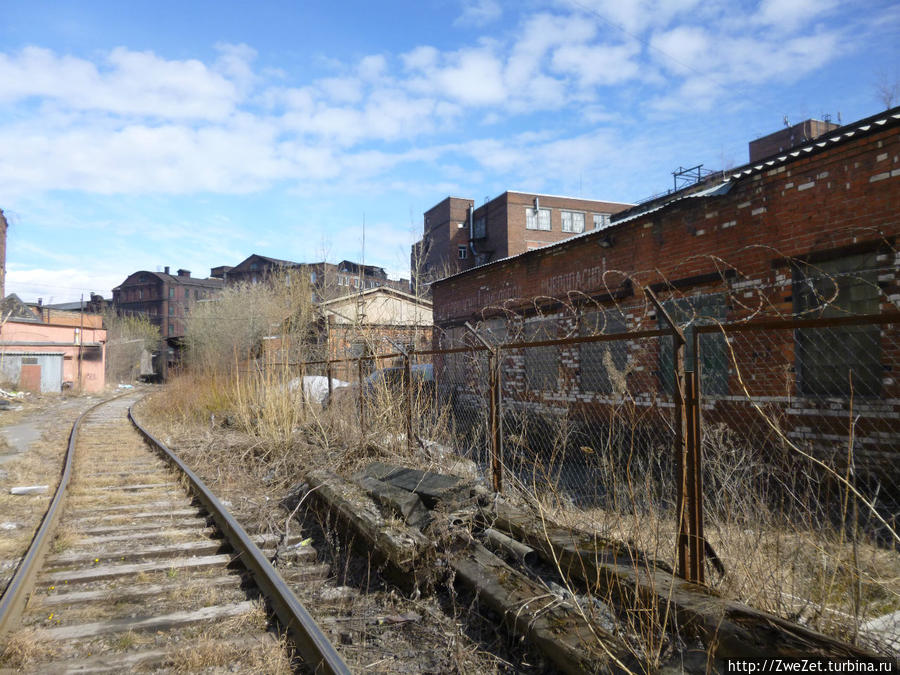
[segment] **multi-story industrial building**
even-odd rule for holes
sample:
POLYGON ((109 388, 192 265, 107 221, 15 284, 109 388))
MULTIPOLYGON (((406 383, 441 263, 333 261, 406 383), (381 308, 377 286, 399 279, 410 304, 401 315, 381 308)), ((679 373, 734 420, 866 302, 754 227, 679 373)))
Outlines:
POLYGON ((415 290, 423 291, 435 280, 489 262, 539 248, 584 232, 609 226, 610 217, 632 205, 624 203, 530 193, 507 191, 476 208, 472 199, 448 197, 424 213, 423 238, 411 248, 411 275, 415 290))
POLYGON ((223 286, 223 280, 215 278, 193 278, 189 270, 179 269, 175 275, 170 275, 170 268, 166 266, 164 272, 138 271, 128 276, 125 281, 113 290, 113 308, 119 313, 145 316, 160 327, 160 333, 165 338, 173 338, 182 337, 185 333, 185 318, 189 312, 192 303, 215 296, 223 286))
POLYGON ((260 283, 269 279, 274 274, 290 271, 307 274, 315 293, 316 301, 327 300, 361 290, 386 287, 405 292, 409 292, 409 279, 390 280, 384 268, 371 265, 364 265, 346 260, 336 264, 325 262, 304 263, 273 258, 257 254, 253 254, 234 267, 221 266, 211 269, 211 276, 223 279, 226 284, 249 283, 260 283))

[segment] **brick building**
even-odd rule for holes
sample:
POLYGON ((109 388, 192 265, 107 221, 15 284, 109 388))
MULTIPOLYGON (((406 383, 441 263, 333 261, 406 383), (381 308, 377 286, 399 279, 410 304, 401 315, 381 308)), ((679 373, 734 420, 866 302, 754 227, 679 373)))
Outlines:
POLYGON ((348 260, 344 260, 336 264, 325 262, 304 263, 277 259, 257 254, 253 254, 234 267, 221 266, 211 269, 211 276, 221 278, 228 284, 247 283, 260 283, 270 278, 274 274, 292 271, 309 275, 310 282, 315 292, 315 300, 320 301, 342 296, 360 289, 386 287, 405 292, 409 291, 409 279, 391 280, 383 268, 372 265, 364 265, 348 260))
POLYGON ((423 238, 411 248, 411 275, 414 283, 425 287, 434 280, 496 260, 519 254, 591 230, 608 226, 611 216, 627 208, 630 204, 530 193, 508 191, 476 208, 472 200, 454 197, 448 197, 424 213, 423 238))
POLYGON ((2 300, 2 312, 5 320, 0 327, 0 378, 4 385, 35 392, 48 393, 73 388, 92 393, 101 392, 105 386, 106 333, 102 325, 102 317, 96 314, 55 310, 36 311, 21 301, 14 293, 2 300))
POLYGON ((826 121, 810 119, 754 140, 749 143, 749 161, 752 163, 816 139, 825 134, 838 128, 839 125, 826 121))
MULTIPOLYGON (((703 290, 703 280, 712 272, 717 284, 722 275, 711 259, 718 256, 746 276, 774 283, 777 277, 791 276, 790 259, 837 261, 865 251, 877 252, 900 232, 900 111, 896 109, 846 126, 820 140, 716 176, 703 183, 615 214, 609 227, 591 231, 551 245, 498 259, 437 281, 433 284, 435 325, 449 328, 466 320, 481 319, 487 307, 530 305, 533 297, 565 298, 572 290, 587 297, 634 293, 631 289, 617 287, 614 278, 642 276, 652 283, 664 279, 677 287, 703 290)), ((866 259, 874 267, 876 253, 866 259)))
POLYGON ((224 283, 220 278, 192 278, 190 270, 179 269, 175 275, 170 275, 170 269, 167 265, 162 272, 138 271, 128 276, 125 281, 113 290, 112 306, 118 313, 146 316, 159 327, 163 338, 178 338, 185 334, 185 318, 189 312, 192 303, 213 297, 222 289, 224 283))
POLYGON ((42 298, 38 298, 38 302, 34 304, 28 303, 35 311, 47 313, 55 310, 59 310, 71 312, 78 312, 82 311, 95 314, 102 314, 106 309, 112 305, 112 300, 103 298, 101 294, 91 293, 87 299, 76 301, 59 303, 45 304, 42 298))
MULTIPOLYGON (((837 317, 858 314, 896 314, 900 301, 900 107, 836 129, 816 140, 764 158, 614 216, 609 227, 467 270, 434 283, 435 343, 441 347, 458 347, 466 341, 465 321, 486 325, 499 341, 546 340, 589 334, 601 325, 609 333, 662 328, 661 319, 647 309, 641 289, 651 287, 680 324, 733 323, 759 316, 837 317)), ((831 328, 827 331, 774 330, 739 352, 736 345, 749 345, 751 339, 706 335, 700 360, 705 420, 748 420, 747 390, 779 410, 785 435, 813 443, 839 443, 845 453, 849 401, 857 418, 858 462, 881 462, 900 446, 900 380, 893 373, 900 364, 896 326, 869 325, 831 328), (737 372, 749 373, 750 380, 738 380, 737 372)), ((580 345, 512 350, 503 365, 507 400, 525 396, 547 409, 563 400, 591 406, 611 399, 610 377, 594 371, 616 367, 651 400, 671 406, 671 354, 661 342, 635 340, 611 353, 613 365, 580 366, 591 350, 580 345)))
POLYGON ((223 266, 212 268, 211 276, 216 277, 220 275, 225 283, 231 285, 241 283, 260 283, 268 279, 274 274, 294 270, 300 270, 304 265, 295 261, 283 260, 257 254, 252 254, 233 267, 223 266))
MULTIPOLYGON (((345 359, 368 355, 377 355, 397 352, 397 344, 420 350, 428 349, 432 341, 432 306, 430 302, 392 288, 382 287, 365 290, 360 293, 336 298, 321 304, 327 359, 345 359)), ((340 364, 334 374, 341 379, 351 379, 352 373, 346 371, 347 364, 340 364)))

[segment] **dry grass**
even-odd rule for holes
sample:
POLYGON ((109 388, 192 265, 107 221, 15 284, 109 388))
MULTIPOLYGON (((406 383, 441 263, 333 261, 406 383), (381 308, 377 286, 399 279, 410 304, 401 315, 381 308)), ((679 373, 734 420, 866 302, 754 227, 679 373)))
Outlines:
MULTIPOLYGON (((0 479, 0 522, 12 523, 16 525, 15 529, 4 529, 0 538, 0 563, 6 563, 0 574, 0 593, 4 590, 17 562, 26 551, 53 495, 57 484, 67 443, 67 437, 71 424, 79 413, 79 408, 84 408, 94 402, 86 398, 75 406, 65 405, 72 400, 61 397, 45 397, 29 406, 27 412, 29 417, 37 415, 41 425, 45 425, 46 429, 41 438, 33 443, 27 451, 0 465, 6 475, 0 479), (48 492, 43 495, 10 495, 9 489, 16 486, 48 484, 48 492)), ((9 422, 4 411, 3 423, 9 422)))
MULTIPOLYGON (((416 433, 436 441, 425 452, 418 445, 408 452, 403 404, 388 390, 374 394, 365 432, 358 427, 356 401, 349 397, 327 412, 311 406, 280 386, 282 379, 261 374, 234 380, 231 390, 217 388, 223 408, 216 419, 201 419, 190 411, 190 393, 211 387, 213 380, 184 376, 173 384, 174 410, 159 397, 149 400, 140 413, 167 420, 172 436, 193 439, 179 444, 179 450, 206 471, 244 513, 256 513, 255 522, 281 527, 267 507, 266 494, 275 499, 311 466, 328 466, 347 476, 374 460, 475 477, 483 474, 472 462, 432 449, 440 446, 459 447, 444 413, 417 416, 416 433), (223 428, 219 421, 230 416, 231 423, 223 428)), ((746 451, 731 447, 722 452, 722 463, 709 462, 709 471, 718 472, 709 482, 728 495, 707 513, 706 535, 728 569, 724 579, 711 572, 712 585, 722 594, 850 641, 866 620, 900 608, 900 562, 896 553, 865 539, 851 540, 840 527, 813 521, 814 508, 808 511, 809 516, 788 521, 745 487, 737 467, 725 460, 746 451)), ((557 472, 535 473, 531 482, 512 487, 523 501, 535 505, 560 524, 622 541, 674 567, 675 518, 670 503, 654 501, 653 495, 664 495, 672 487, 661 479, 667 467, 635 464, 630 472, 620 472, 605 461, 600 447, 587 450, 584 470, 598 475, 614 499, 603 506, 575 506, 557 472)), ((677 647, 666 629, 671 622, 663 606, 643 603, 622 610, 624 634, 645 662, 658 665, 677 647)), ((569 431, 560 425, 555 431, 561 439, 548 464, 560 467, 569 431)), ((564 579, 574 592, 581 592, 579 583, 564 579)), ((613 598, 598 598, 612 604, 613 598)))
MULTIPOLYGON (((375 459, 402 461, 424 468, 445 469, 428 455, 407 453, 405 440, 388 427, 399 419, 396 400, 392 416, 380 415, 365 436, 357 433, 350 437, 340 435, 345 421, 336 410, 327 412, 298 400, 297 395, 286 388, 274 387, 286 400, 278 403, 270 391, 265 406, 250 405, 252 391, 265 387, 263 378, 254 385, 243 378, 231 386, 243 388, 240 393, 221 387, 221 382, 210 377, 182 375, 166 389, 140 404, 137 415, 150 421, 153 428, 162 429, 182 458, 195 469, 220 497, 228 500, 248 531, 283 531, 286 512, 272 509, 311 467, 332 467, 348 473, 375 459), (191 412, 192 399, 205 400, 201 390, 215 386, 219 397, 230 406, 246 405, 245 415, 236 414, 235 408, 223 408, 214 419, 191 412), (293 428, 265 437, 274 420, 292 420, 293 428), (293 419, 284 413, 291 404, 298 408, 293 419), (260 419, 271 414, 270 422, 260 419)), ((354 596, 341 611, 360 616, 411 612, 428 613, 427 624, 388 629, 365 625, 357 632, 349 631, 353 644, 342 645, 339 633, 349 630, 338 624, 332 639, 352 668, 377 672, 398 672, 404 663, 420 663, 423 670, 438 672, 502 672, 505 666, 464 632, 463 624, 443 612, 433 600, 412 602, 393 593, 370 588, 368 593, 354 596)), ((344 545, 334 541, 333 565, 342 580, 354 584, 360 573, 344 545)), ((312 589, 318 586, 305 583, 294 590, 313 612, 317 604, 312 589)), ((475 474, 474 464, 449 456, 448 463, 461 472, 475 474)), ((488 642, 502 641, 495 633, 493 625, 487 622, 481 633, 488 642)), ((374 569, 361 569, 361 576, 374 586, 381 584, 374 569)), ((298 524, 293 524, 291 534, 298 535, 298 524)))
POLYGON ((29 628, 13 632, 7 637, 6 644, 0 656, 0 665, 15 669, 21 669, 27 667, 36 660, 47 657, 47 645, 39 642, 33 629, 29 628))
POLYGON ((260 640, 258 645, 235 644, 221 638, 201 637, 188 646, 177 650, 168 658, 166 665, 177 673, 186 673, 209 672, 213 669, 220 669, 227 672, 237 669, 241 672, 262 675, 287 675, 294 672, 288 659, 286 645, 273 639, 260 640))
MULTIPOLYGON (((472 405, 435 408, 419 400, 413 413, 413 443, 407 437, 405 398, 386 386, 367 392, 362 409, 354 389, 343 390, 327 411, 304 399, 288 385, 300 371, 279 366, 271 355, 253 355, 246 345, 235 343, 228 349, 220 347, 217 369, 209 359, 199 368, 174 380, 163 395, 145 402, 141 411, 178 443, 178 451, 255 523, 280 529, 268 506, 312 467, 327 467, 348 476, 375 459, 474 478, 486 476, 470 459, 484 460, 486 427, 484 358, 474 357, 453 366, 471 388, 472 405)), ((900 560, 896 550, 854 528, 847 504, 838 518, 823 519, 815 482, 801 470, 806 483, 788 471, 774 477, 757 449, 724 427, 705 429, 706 536, 726 566, 724 579, 710 571, 711 583, 717 592, 844 639, 854 639, 864 620, 900 609, 900 560), (790 514, 779 511, 776 497, 791 504, 790 514)), ((618 369, 608 349, 601 358, 618 405, 610 405, 605 419, 590 420, 607 434, 588 439, 566 403, 506 405, 504 445, 508 494, 565 526, 628 543, 632 548, 674 567, 676 534, 674 504, 671 408, 640 402, 627 389, 649 375, 647 396, 660 394, 655 374, 632 372, 636 359, 618 369), (579 494, 593 491, 593 501, 577 501, 579 494)), ((626 636, 645 662, 658 666, 678 645, 664 607, 637 603, 619 609, 626 636)), ((563 578, 573 591, 580 591, 577 582, 563 578)), ((377 360, 375 369, 395 365, 377 360)))

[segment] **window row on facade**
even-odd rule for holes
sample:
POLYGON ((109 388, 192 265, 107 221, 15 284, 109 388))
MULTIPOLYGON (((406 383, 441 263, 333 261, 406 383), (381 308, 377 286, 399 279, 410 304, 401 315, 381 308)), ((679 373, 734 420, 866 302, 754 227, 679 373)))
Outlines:
MULTIPOLYGON (((337 279, 338 283, 338 286, 347 286, 353 288, 360 288, 360 280, 359 276, 351 275, 338 275, 337 279)), ((384 284, 377 280, 365 279, 364 289, 370 289, 382 286, 384 284)))
MULTIPOLYGON (((132 288, 130 289, 123 289, 121 292, 120 302, 135 302, 145 300, 155 300, 161 298, 152 288, 144 289, 139 288, 137 289, 132 288)), ((198 300, 207 298, 211 296, 210 292, 200 289, 184 289, 183 301, 198 300)), ((176 299, 176 291, 175 287, 168 287, 168 299, 176 299)))
MULTIPOLYGON (((601 229, 610 226, 610 213, 588 213, 581 211, 565 210, 559 209, 561 231, 567 233, 581 233, 585 231, 587 218, 589 217, 593 229, 601 229)), ((526 229, 532 230, 551 231, 551 208, 535 208, 525 206, 526 222, 526 229)))

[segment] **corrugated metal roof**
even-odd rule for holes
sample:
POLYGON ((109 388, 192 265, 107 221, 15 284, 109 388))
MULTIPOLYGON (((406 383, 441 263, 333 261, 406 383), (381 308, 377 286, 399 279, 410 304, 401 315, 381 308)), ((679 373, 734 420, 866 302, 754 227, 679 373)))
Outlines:
POLYGON ((713 197, 726 194, 738 180, 781 166, 802 158, 813 155, 857 137, 866 135, 900 124, 900 107, 896 107, 873 116, 845 125, 803 145, 725 172, 721 181, 706 189, 686 193, 692 186, 645 205, 640 205, 612 216, 610 226, 599 230, 590 230, 539 248, 489 262, 432 282, 433 285, 528 255, 543 254, 556 247, 570 243, 575 240, 597 235, 601 232, 606 232, 635 219, 661 210, 684 199, 713 197))

